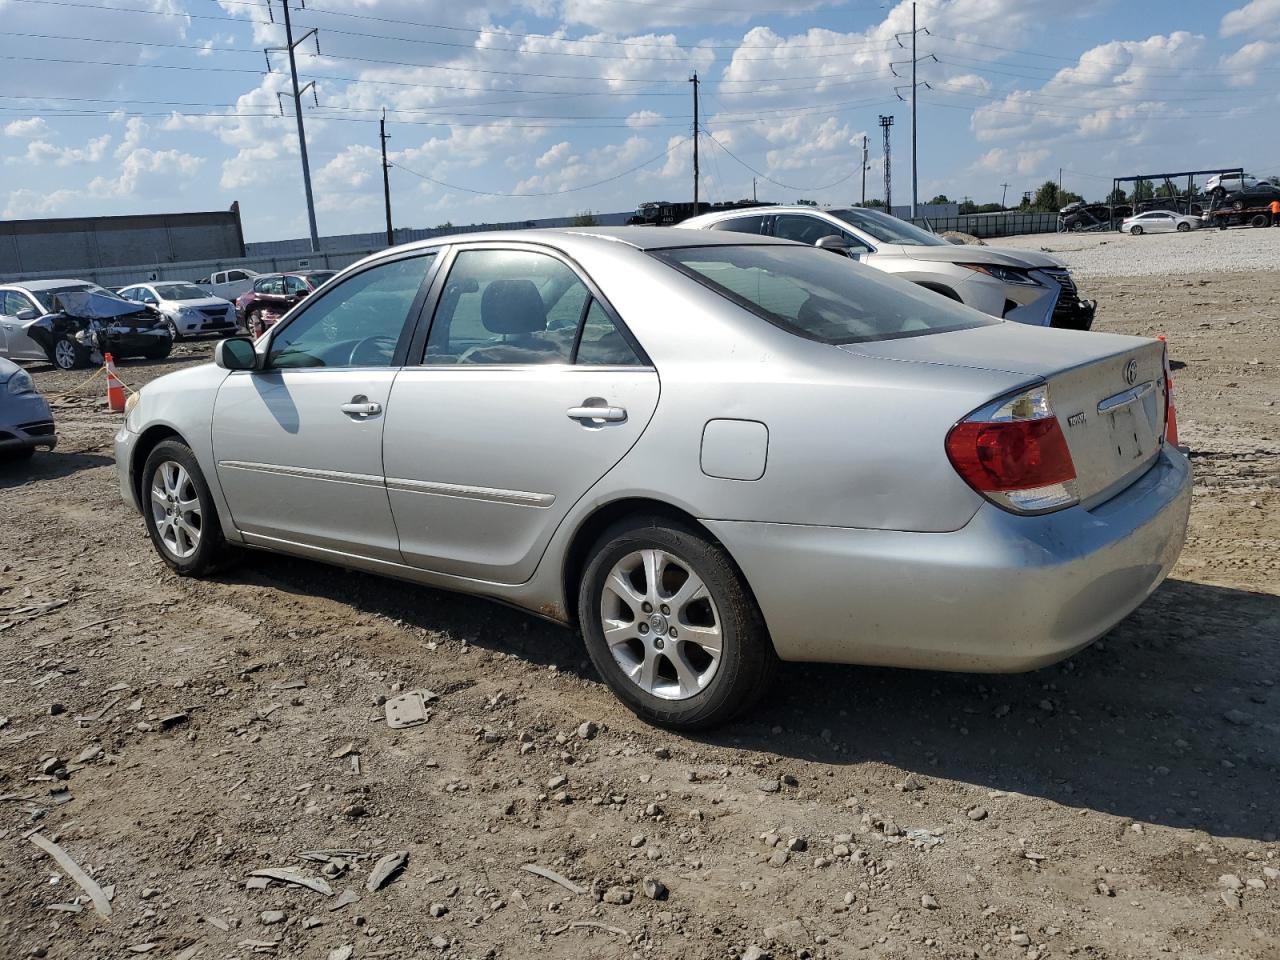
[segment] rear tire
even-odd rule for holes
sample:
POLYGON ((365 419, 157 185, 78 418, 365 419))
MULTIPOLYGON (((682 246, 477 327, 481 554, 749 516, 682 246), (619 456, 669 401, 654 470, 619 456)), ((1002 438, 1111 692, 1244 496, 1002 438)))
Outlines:
POLYGON ((208 485, 197 460, 188 446, 177 440, 165 440, 158 444, 147 457, 139 483, 139 498, 148 532, 157 552, 168 566, 179 576, 203 577, 221 570, 230 560, 230 549, 225 540, 208 485))
POLYGON ((1136 236, 1141 236, 1143 233, 1143 229, 1140 225, 1135 225, 1130 228, 1131 235, 1136 236))
POLYGON ((1263 214, 1255 214, 1250 221, 1250 226, 1256 228, 1268 227, 1270 224, 1270 219, 1269 215, 1263 214))
POLYGON ((607 529, 593 548, 580 583, 578 613, 587 650, 601 676, 625 705, 647 722, 674 729, 701 730, 723 724, 753 704, 765 692, 778 661, 761 614, 739 570, 723 549, 693 529, 658 516, 627 519, 607 529), (657 571, 653 585, 649 583, 651 569, 657 571))
POLYGON ((143 357, 148 360, 159 360, 167 358, 171 352, 175 341, 171 341, 162 347, 153 349, 144 353, 143 357))

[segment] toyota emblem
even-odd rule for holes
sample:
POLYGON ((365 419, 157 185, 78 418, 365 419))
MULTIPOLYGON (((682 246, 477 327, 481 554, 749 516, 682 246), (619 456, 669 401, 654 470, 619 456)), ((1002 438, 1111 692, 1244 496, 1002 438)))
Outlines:
POLYGON ((1135 384, 1138 376, 1138 364, 1136 359, 1129 359, 1124 368, 1123 376, 1126 383, 1131 386, 1135 384))

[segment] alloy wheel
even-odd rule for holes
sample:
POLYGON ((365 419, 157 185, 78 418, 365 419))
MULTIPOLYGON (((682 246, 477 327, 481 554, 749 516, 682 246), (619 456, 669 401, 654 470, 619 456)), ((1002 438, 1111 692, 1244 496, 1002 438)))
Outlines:
POLYGON ((55 343, 54 354, 55 363, 60 369, 69 370, 75 367, 77 359, 75 347, 70 341, 63 339, 55 343))
POLYGON ((199 545, 202 532, 202 513, 199 498, 191 477, 183 466, 173 461, 165 461, 154 471, 151 489, 151 511, 158 535, 166 550, 175 558, 184 559, 194 554, 199 545))
POLYGON ((646 548, 626 555, 613 566, 602 588, 599 611, 604 639, 616 662, 631 681, 651 695, 666 700, 685 700, 706 689, 719 668, 723 647, 722 621, 707 586, 689 564, 676 555, 660 549, 646 548))

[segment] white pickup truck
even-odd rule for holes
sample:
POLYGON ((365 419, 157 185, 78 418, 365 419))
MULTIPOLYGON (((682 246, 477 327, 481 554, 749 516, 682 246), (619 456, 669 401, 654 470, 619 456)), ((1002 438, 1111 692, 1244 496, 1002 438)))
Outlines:
POLYGON ((212 273, 209 277, 195 281, 198 285, 210 291, 214 296, 233 301, 251 288, 254 279, 260 275, 256 271, 240 268, 235 268, 212 273))

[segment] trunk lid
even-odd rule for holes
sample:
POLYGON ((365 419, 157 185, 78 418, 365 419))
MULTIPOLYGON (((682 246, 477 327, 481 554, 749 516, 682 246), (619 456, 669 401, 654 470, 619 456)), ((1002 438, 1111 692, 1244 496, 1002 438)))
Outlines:
POLYGON ((1158 340, 1120 335, 1034 328, 1010 322, 927 336, 849 345, 840 348, 859 355, 902 361, 977 368, 1026 375, 1028 383, 1044 379, 1075 465, 1080 502, 1087 508, 1105 501, 1142 475, 1157 460, 1165 435, 1165 391, 1163 346, 1158 340))

